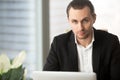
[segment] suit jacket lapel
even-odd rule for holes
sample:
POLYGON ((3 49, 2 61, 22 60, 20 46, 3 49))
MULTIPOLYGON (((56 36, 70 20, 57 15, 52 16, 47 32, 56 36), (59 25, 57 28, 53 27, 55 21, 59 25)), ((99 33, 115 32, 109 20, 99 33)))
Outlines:
POLYGON ((97 46, 100 46, 96 44, 98 43, 94 43, 93 46, 93 54, 92 55, 93 59, 92 57, 93 63, 93 70, 94 72, 98 72, 99 68, 99 64, 100 56, 100 48, 97 46))
POLYGON ((74 34, 72 33, 70 37, 70 41, 68 41, 68 48, 70 49, 68 49, 70 64, 71 62, 70 66, 71 65, 73 69, 73 71, 78 71, 78 57, 77 48, 75 43, 74 34))
POLYGON ((102 41, 100 39, 99 33, 97 33, 97 32, 94 28, 94 33, 95 41, 93 43, 93 52, 92 56, 93 64, 93 71, 97 73, 99 71, 100 57, 101 50, 101 46, 102 42, 101 44, 102 41))

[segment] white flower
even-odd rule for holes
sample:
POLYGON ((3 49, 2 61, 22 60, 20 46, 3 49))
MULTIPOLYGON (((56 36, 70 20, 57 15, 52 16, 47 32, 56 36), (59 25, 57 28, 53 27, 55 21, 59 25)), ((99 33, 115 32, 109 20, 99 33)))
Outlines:
POLYGON ((26 80, 27 70, 26 68, 24 71, 23 78, 23 80, 26 80))
POLYGON ((26 55, 25 51, 21 51, 18 56, 16 56, 12 62, 11 68, 17 68, 22 65, 23 62, 26 56, 26 55))
POLYGON ((9 70, 11 65, 10 62, 10 61, 7 55, 3 54, 1 54, 0 57, 0 74, 2 74, 8 72, 8 70, 9 70))

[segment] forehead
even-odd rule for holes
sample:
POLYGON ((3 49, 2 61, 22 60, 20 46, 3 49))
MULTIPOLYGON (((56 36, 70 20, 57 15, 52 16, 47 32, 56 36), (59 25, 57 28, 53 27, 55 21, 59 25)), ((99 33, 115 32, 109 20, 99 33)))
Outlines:
POLYGON ((69 18, 79 18, 90 17, 91 15, 90 8, 86 6, 87 7, 85 7, 81 9, 75 9, 71 7, 69 11, 69 18))

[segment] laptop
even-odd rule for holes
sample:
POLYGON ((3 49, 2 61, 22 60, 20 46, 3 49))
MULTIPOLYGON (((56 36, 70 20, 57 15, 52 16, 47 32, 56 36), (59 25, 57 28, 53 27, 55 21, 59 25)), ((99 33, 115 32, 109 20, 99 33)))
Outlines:
POLYGON ((32 75, 33 80, 98 80, 96 78, 96 74, 95 73, 91 73, 79 72, 61 72, 55 71, 57 72, 53 71, 34 71, 32 75))

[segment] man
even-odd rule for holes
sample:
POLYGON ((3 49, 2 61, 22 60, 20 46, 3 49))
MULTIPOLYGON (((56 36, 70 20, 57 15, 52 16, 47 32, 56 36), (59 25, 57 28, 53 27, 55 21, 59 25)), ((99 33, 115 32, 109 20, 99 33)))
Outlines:
POLYGON ((72 29, 72 31, 69 31, 69 32, 55 37, 52 44, 51 45, 50 53, 49 54, 45 65, 43 69, 43 70, 48 71, 71 71, 90 72, 95 72, 97 75, 97 80, 120 80, 119 74, 120 72, 119 66, 120 68, 120 64, 119 53, 120 55, 119 48, 120 44, 119 43, 118 37, 105 31, 97 30, 94 28, 93 27, 94 22, 95 24, 96 16, 93 5, 92 4, 89 0, 74 0, 72 1, 71 1, 67 8, 67 15, 69 23, 72 29))

